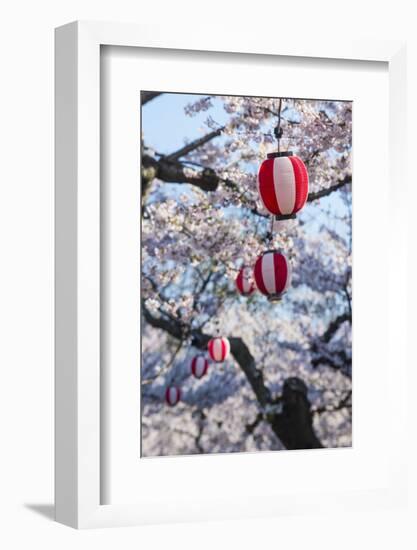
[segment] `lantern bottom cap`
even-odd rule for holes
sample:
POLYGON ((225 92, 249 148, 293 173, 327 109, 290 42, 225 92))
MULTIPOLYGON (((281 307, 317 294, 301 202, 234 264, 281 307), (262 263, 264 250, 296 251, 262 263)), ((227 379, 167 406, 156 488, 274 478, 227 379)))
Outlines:
POLYGON ((283 221, 292 219, 296 219, 296 214, 294 213, 292 214, 288 214, 284 215, 280 214, 281 215, 275 215, 275 220, 278 221, 283 221))
POLYGON ((267 297, 270 302, 278 302, 282 300, 283 294, 271 294, 267 297))

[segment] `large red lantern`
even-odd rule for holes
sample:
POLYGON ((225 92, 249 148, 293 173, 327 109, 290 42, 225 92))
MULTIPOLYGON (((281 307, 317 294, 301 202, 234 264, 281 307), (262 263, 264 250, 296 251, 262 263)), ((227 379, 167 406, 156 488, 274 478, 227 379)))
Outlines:
POLYGON ((210 356, 213 361, 220 363, 226 360, 230 352, 230 344, 228 339, 224 337, 215 337, 208 341, 208 351, 210 356))
POLYGON ((257 287, 261 293, 267 296, 270 301, 278 301, 287 290, 291 281, 291 267, 289 262, 285 255, 276 251, 267 251, 256 259, 254 270, 254 276, 257 287))
POLYGON ((258 189, 261 200, 265 208, 279 220, 295 218, 295 214, 303 208, 307 200, 309 183, 307 170, 302 160, 291 152, 269 153, 266 160, 261 164, 258 175, 258 189))
POLYGON ((166 403, 170 406, 174 406, 179 402, 181 397, 181 393, 180 389, 176 386, 168 386, 165 393, 165 397, 166 403))
POLYGON ((192 359, 191 364, 191 372, 193 376, 199 379, 201 378, 207 373, 209 365, 208 360, 202 355, 197 355, 192 359))
POLYGON ((247 266, 243 266, 240 270, 237 276, 236 281, 236 286, 240 294, 244 296, 248 296, 252 294, 255 289, 254 283, 252 279, 252 269, 247 266))

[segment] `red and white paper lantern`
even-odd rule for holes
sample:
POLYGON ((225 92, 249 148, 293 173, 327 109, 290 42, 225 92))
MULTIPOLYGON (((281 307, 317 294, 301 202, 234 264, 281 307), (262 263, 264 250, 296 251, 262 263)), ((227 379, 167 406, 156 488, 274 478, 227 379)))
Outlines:
POLYGON ((303 208, 307 200, 309 183, 307 170, 302 160, 290 152, 272 153, 267 155, 268 158, 261 164, 258 175, 258 189, 261 200, 266 210, 277 217, 277 219, 287 219, 294 218, 296 213, 303 208))
POLYGON ((256 259, 254 270, 254 276, 256 285, 259 291, 273 301, 279 300, 287 290, 291 282, 291 267, 289 262, 285 255, 276 251, 267 251, 256 259))
POLYGON ((210 356, 213 361, 218 362, 222 362, 226 360, 230 352, 230 344, 228 339, 224 337, 215 337, 208 341, 208 351, 210 356))
POLYGON ((252 270, 249 266, 245 266, 240 269, 235 282, 237 289, 242 296, 248 296, 252 294, 255 289, 254 283, 252 279, 252 270))
POLYGON ((170 406, 174 406, 179 402, 181 397, 181 393, 180 389, 176 386, 168 386, 165 393, 165 397, 166 403, 170 406))
POLYGON ((197 355, 192 359, 191 364, 191 372, 193 376, 199 379, 203 377, 207 373, 209 365, 208 360, 202 355, 197 355))

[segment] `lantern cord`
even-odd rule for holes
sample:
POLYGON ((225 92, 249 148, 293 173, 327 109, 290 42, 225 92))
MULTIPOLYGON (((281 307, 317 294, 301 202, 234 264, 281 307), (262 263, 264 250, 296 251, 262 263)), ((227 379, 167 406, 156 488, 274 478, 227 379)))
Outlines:
POLYGON ((216 337, 220 337, 221 333, 223 330, 223 324, 220 318, 225 308, 225 305, 227 301, 227 298, 225 298, 224 301, 220 302, 220 304, 216 313, 216 317, 214 323, 214 327, 215 335, 216 337))
POLYGON ((272 242, 273 238, 273 232, 274 220, 274 216, 271 216, 271 223, 269 231, 266 232, 265 239, 266 244, 268 244, 272 242))
POLYGON ((220 329, 219 325, 220 323, 219 318, 216 318, 215 325, 215 332, 216 336, 219 336, 220 334, 220 329))
POLYGON ((279 101, 278 112, 278 123, 275 129, 274 130, 274 134, 277 140, 278 149, 278 153, 280 153, 280 141, 283 132, 281 128, 281 115, 282 103, 282 99, 281 97, 279 101))

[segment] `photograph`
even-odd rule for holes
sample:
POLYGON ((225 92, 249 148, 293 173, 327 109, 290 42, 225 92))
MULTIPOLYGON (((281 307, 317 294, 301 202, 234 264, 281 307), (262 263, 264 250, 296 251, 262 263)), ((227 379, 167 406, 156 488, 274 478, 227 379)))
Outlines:
POLYGON ((141 304, 142 314, 140 382, 141 400, 140 423, 141 457, 348 447, 352 446, 352 274, 352 101, 313 99, 229 96, 152 91, 141 91, 141 304))
POLYGON ((328 2, 264 3, 253 6, 223 2, 127 2, 19 0, 2 3, 2 128, 5 135, 2 162, 2 346, 2 499, 0 549, 85 550, 90 549, 251 550, 276 544, 298 550, 355 550, 370 541, 379 550, 416 550, 417 476, 414 337, 417 265, 417 193, 413 153, 417 148, 414 124, 417 87, 417 37, 411 4, 350 3, 342 9, 328 2))

